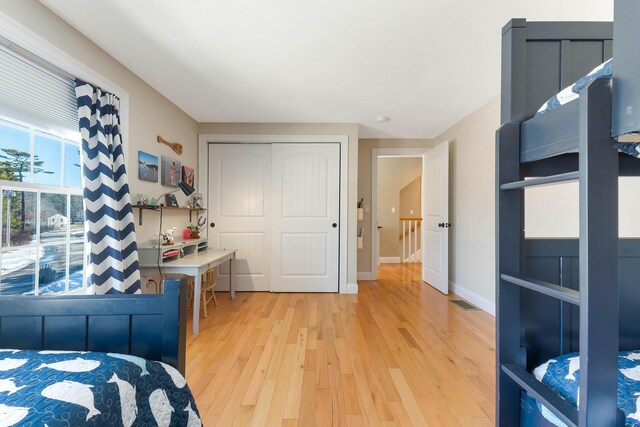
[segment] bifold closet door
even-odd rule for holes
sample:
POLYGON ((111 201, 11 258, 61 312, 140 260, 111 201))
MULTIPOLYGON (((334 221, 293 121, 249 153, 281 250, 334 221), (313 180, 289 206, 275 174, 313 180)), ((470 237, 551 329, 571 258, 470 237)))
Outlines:
MULTIPOLYGON (((208 215, 210 247, 219 248, 237 248, 238 252, 234 267, 234 288, 239 291, 270 291, 271 242, 270 238, 272 225, 270 200, 272 165, 270 144, 211 144, 209 151, 209 204, 208 215)), ((229 272, 228 262, 219 267, 216 276, 217 290, 228 290, 229 272)))
POLYGON ((271 263, 271 290, 275 292, 338 292, 339 233, 339 178, 340 152, 338 143, 277 143, 272 145, 272 240, 271 263))

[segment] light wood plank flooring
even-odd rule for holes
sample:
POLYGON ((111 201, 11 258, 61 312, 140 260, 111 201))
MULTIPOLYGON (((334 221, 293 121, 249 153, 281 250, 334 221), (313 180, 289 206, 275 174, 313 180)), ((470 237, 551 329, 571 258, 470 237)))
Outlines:
POLYGON ((230 301, 226 292, 218 295, 219 307, 210 306, 209 318, 201 320, 201 333, 197 336, 189 335, 187 347, 187 380, 194 394, 205 426, 376 426, 450 426, 489 426, 495 424, 494 396, 495 380, 494 318, 481 311, 465 311, 449 301, 456 295, 444 296, 420 281, 420 264, 382 266, 377 281, 359 283, 359 295, 239 293, 236 300, 230 301))

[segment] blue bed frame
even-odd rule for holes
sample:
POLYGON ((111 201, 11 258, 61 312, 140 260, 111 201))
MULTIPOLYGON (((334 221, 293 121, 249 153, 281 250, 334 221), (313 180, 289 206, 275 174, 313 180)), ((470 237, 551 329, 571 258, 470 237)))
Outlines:
POLYGON ((160 295, 40 296, 0 296, 0 348, 32 350, 65 350, 111 352, 133 355, 151 360, 161 361, 175 367, 184 375, 185 371, 187 283, 182 279, 167 279, 165 283, 165 293, 160 295))
POLYGON ((613 137, 640 131, 640 57, 637 46, 640 35, 640 0, 615 0, 615 22, 530 22, 515 18, 504 27, 502 35, 502 65, 501 126, 496 135, 496 279, 497 426, 511 427, 521 424, 521 396, 523 392, 539 401, 567 425, 585 427, 619 426, 624 424, 624 414, 616 408, 618 351, 622 348, 640 349, 637 309, 640 297, 637 275, 628 275, 638 264, 628 265, 621 260, 628 242, 618 242, 618 179, 619 175, 640 176, 640 160, 617 154, 613 137), (578 180, 580 199, 580 233, 578 242, 546 241, 542 257, 535 257, 536 243, 525 241, 523 189, 534 186, 578 180), (579 411, 534 377, 529 371, 553 355, 576 350, 580 350, 580 406, 579 411), (535 118, 536 110, 549 98, 614 54, 613 79, 596 79, 580 92, 580 98, 535 118), (571 254, 555 258, 552 254, 568 246, 572 248, 571 254), (573 280, 564 283, 570 264, 573 280))

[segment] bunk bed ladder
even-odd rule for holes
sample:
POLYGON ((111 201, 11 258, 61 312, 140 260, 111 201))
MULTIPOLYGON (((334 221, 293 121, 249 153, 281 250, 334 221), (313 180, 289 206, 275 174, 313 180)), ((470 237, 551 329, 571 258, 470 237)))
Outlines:
POLYGON ((611 126, 611 87, 609 79, 597 79, 580 93, 580 120, 579 171, 524 180, 520 166, 520 123, 506 123, 497 132, 497 227, 497 269, 498 275, 496 293, 497 315, 497 426, 513 426, 520 417, 520 390, 525 390, 569 426, 593 427, 624 425, 624 414, 617 409, 618 338, 618 153, 610 136, 611 126), (579 180, 580 209, 579 260, 580 292, 522 276, 524 269, 524 206, 522 189, 533 186, 579 180), (520 309, 521 288, 528 289, 580 307, 579 336, 580 356, 579 411, 525 370, 526 355, 521 345, 523 327, 520 309))

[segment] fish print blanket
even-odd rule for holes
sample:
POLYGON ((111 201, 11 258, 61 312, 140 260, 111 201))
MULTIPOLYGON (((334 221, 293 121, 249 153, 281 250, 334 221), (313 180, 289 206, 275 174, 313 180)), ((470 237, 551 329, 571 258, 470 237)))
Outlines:
MULTIPOLYGON (((626 415, 626 426, 640 427, 640 352, 636 351, 620 352, 618 358, 618 382, 617 405, 626 415)), ((579 408, 578 397, 580 372, 579 353, 570 353, 552 359, 536 368, 533 372, 535 377, 547 385, 557 393, 579 408)), ((546 419, 558 426, 566 426, 542 405, 538 403, 539 408, 546 419)))
MULTIPOLYGON (((582 77, 573 84, 567 87, 552 97, 540 107, 536 114, 538 116, 545 114, 561 106, 579 98, 580 91, 597 78, 611 78, 613 75, 613 58, 598 66, 582 77)), ((620 142, 616 145, 619 151, 633 157, 640 158, 640 143, 636 142, 620 142)))
POLYGON ((181 426, 195 427, 201 425, 199 414, 192 395, 183 376, 174 368, 164 363, 145 360, 134 356, 112 353, 51 351, 11 350, 0 349, 0 427, 19 426, 46 426, 50 427, 71 426, 181 426))

